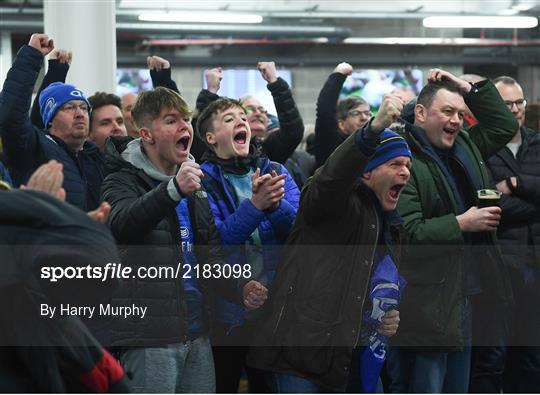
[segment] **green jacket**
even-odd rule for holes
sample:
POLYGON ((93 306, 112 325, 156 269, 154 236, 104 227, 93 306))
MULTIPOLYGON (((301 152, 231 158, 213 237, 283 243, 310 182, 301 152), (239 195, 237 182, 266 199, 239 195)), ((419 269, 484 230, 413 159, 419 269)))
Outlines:
MULTIPOLYGON (((451 185, 435 159, 435 154, 420 128, 408 124, 407 140, 413 155, 413 166, 410 180, 402 193, 397 207, 410 238, 409 249, 401 264, 400 272, 408 282, 400 309, 400 327, 393 343, 397 345, 437 349, 458 349, 463 346, 462 325, 462 311, 465 287, 464 254, 470 254, 470 263, 477 274, 479 284, 482 290, 481 297, 490 304, 510 303, 512 297, 494 234, 486 232, 473 234, 473 247, 466 251, 464 238, 456 218, 460 211, 451 185)), ((471 186, 468 197, 477 189, 491 187, 485 160, 504 146, 512 137, 518 127, 517 122, 502 100, 493 84, 488 81, 465 96, 465 101, 479 122, 467 132, 462 130, 456 139, 452 154, 464 159, 471 186)))

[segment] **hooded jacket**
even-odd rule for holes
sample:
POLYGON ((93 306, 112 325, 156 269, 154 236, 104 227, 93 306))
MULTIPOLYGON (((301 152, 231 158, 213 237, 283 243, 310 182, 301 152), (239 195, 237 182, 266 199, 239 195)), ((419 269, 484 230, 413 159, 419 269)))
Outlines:
MULTIPOLYGON (((188 199, 191 224, 196 258, 199 264, 222 265, 220 246, 221 241, 215 227, 206 194, 202 189, 186 197, 179 195, 172 181, 173 176, 165 176, 157 170, 142 151, 140 138, 132 141, 128 138, 110 138, 106 146, 108 167, 111 173, 104 181, 102 192, 103 199, 111 205, 109 223, 112 233, 121 247, 122 262, 134 268, 151 266, 176 268, 182 260, 180 241, 180 225, 175 209, 181 199, 188 199)), ((113 300, 116 305, 123 306, 134 304, 148 306, 148 311, 144 319, 120 319, 113 321, 113 346, 160 346, 187 340, 186 303, 184 295, 184 284, 181 272, 179 277, 162 276, 158 279, 143 278, 138 276, 123 281, 123 287, 113 300)), ((235 301, 241 301, 241 284, 234 284, 224 279, 199 279, 199 285, 204 297, 203 309, 204 323, 209 331, 213 294, 215 290, 235 301)))

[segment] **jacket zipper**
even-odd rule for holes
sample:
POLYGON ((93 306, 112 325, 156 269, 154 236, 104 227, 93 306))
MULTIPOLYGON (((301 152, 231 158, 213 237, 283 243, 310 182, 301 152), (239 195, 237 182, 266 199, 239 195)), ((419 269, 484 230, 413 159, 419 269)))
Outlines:
MULTIPOLYGON (((379 232, 379 226, 380 228, 378 214, 374 206, 372 206, 373 210, 375 214, 376 224, 376 235, 371 257, 370 270, 373 263, 373 262, 377 245, 379 232)), ((360 339, 361 332, 362 320, 360 320, 360 324, 357 330, 357 336, 354 345, 357 346, 360 339)), ((364 288, 364 294, 362 300, 362 307, 363 307, 368 289, 368 288, 367 284, 364 288)), ((369 285, 369 277, 368 275, 367 282, 369 285)), ((369 272, 371 273, 371 269, 369 272)), ((361 316, 361 311, 360 314, 361 316)))
POLYGON ((273 330, 273 334, 275 334, 281 321, 284 311, 284 309, 287 303, 288 295, 290 295, 291 294, 293 290, 293 286, 291 285, 287 291, 287 293, 285 297, 286 300, 285 301, 282 305, 278 317, 277 321, 273 330))

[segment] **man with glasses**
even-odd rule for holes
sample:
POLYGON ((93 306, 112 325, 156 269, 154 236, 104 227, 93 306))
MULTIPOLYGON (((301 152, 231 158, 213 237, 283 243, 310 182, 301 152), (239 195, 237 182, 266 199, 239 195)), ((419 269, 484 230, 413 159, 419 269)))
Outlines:
POLYGON ((63 185, 67 195, 66 201, 86 211, 96 209, 100 204, 100 190, 104 173, 104 161, 97 145, 86 141, 89 133, 89 118, 91 107, 83 92, 71 85, 57 82, 50 85, 42 91, 39 97, 39 105, 45 131, 32 125, 28 114, 33 89, 45 56, 54 49, 53 41, 46 34, 33 34, 28 45, 24 45, 18 52, 12 67, 9 71, 0 96, 0 132, 3 139, 5 153, 15 186, 26 183, 30 175, 41 165, 53 159, 63 164, 65 180, 63 185))
MULTIPOLYGON (((497 232, 504 260, 508 270, 515 301, 511 308, 483 309, 477 313, 480 321, 478 337, 486 341, 486 347, 479 347, 473 352, 470 392, 511 393, 522 393, 537 392, 540 388, 540 323, 538 303, 540 299, 540 218, 536 215, 521 216, 515 215, 509 220, 501 222, 497 232)), ((495 87, 519 124, 519 128, 509 143, 486 161, 498 188, 503 194, 516 197, 539 208, 540 190, 540 134, 524 126, 526 103, 522 88, 514 78, 502 76, 494 80, 495 87)))
POLYGON ((351 65, 347 63, 340 63, 336 67, 321 90, 317 102, 317 117, 315 127, 315 147, 316 167, 321 166, 335 149, 350 135, 362 127, 369 121, 372 116, 369 104, 362 97, 350 97, 338 102, 339 93, 346 78, 352 74, 353 69, 351 65))

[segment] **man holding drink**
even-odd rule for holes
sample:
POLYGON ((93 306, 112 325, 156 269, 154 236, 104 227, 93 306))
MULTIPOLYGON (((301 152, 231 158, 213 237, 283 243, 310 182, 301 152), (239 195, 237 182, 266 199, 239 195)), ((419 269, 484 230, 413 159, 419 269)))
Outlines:
POLYGON ((414 111, 414 125, 407 125, 407 141, 412 151, 414 164, 410 180, 403 191, 397 207, 410 239, 409 252, 400 265, 400 272, 408 282, 402 298, 400 328, 394 342, 397 347, 389 358, 392 385, 401 392, 426 393, 468 393, 472 340, 473 302, 485 308, 511 302, 511 292, 503 263, 495 244, 495 232, 501 218, 501 208, 496 206, 478 207, 477 191, 491 186, 485 160, 508 142, 519 126, 491 82, 487 80, 471 84, 443 70, 433 68, 428 75, 428 83, 419 94, 414 111), (462 130, 466 104, 479 122, 467 131, 462 130))

